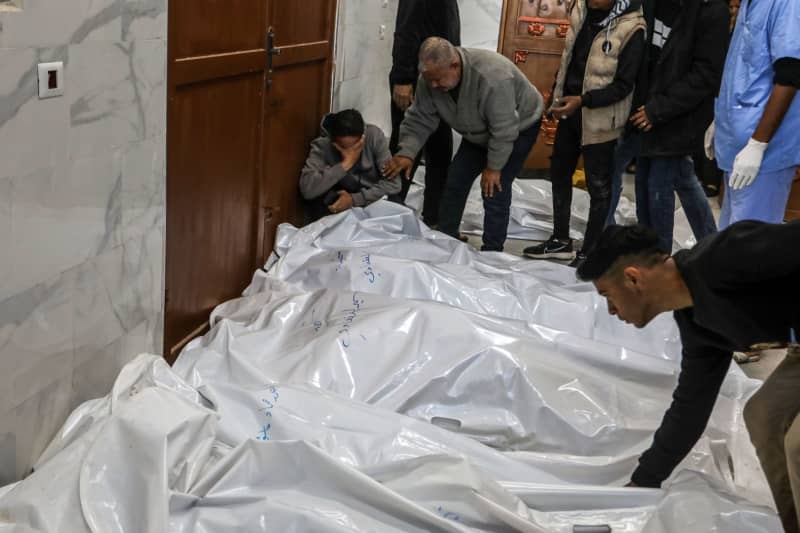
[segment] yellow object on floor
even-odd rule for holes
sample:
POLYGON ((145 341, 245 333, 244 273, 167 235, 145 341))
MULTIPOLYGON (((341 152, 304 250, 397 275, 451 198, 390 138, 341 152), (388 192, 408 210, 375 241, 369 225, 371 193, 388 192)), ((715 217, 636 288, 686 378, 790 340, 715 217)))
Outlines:
POLYGON ((585 172, 581 169, 577 169, 574 173, 572 179, 573 186, 581 189, 585 190, 587 189, 586 185, 585 172))

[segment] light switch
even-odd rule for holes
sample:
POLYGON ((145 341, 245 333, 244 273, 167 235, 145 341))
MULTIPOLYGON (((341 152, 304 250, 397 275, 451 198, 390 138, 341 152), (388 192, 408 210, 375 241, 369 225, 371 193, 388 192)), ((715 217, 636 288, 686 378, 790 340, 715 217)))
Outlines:
POLYGON ((382 3, 382 7, 384 8, 388 7, 389 3, 389 0, 383 0, 382 3))
POLYGON ((386 34, 387 28, 385 24, 381 24, 379 28, 379 38, 382 40, 384 40, 386 36, 386 34))
POLYGON ((38 68, 39 98, 42 99, 64 95, 64 81, 63 62, 52 62, 50 63, 39 63, 38 68))

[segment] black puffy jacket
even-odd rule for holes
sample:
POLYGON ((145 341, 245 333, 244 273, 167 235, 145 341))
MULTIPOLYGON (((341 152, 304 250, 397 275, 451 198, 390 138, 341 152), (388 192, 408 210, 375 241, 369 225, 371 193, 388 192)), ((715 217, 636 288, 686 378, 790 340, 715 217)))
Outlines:
POLYGON ((441 37, 446 39, 456 46, 460 46, 460 18, 457 0, 399 0, 398 7, 392 55, 394 60, 390 76, 390 84, 395 85, 415 84, 418 77, 418 59, 419 49, 423 41, 430 37, 441 37))
MULTIPOLYGON (((641 155, 648 157, 673 157, 693 154, 702 149, 704 134, 714 115, 714 100, 719 91, 728 43, 729 14, 726 0, 681 0, 681 11, 662 50, 652 78, 649 77, 649 43, 646 49, 634 99, 634 111, 643 104, 654 129, 642 135, 641 155)), ((650 36, 654 25, 656 0, 644 0, 643 6, 650 36)))

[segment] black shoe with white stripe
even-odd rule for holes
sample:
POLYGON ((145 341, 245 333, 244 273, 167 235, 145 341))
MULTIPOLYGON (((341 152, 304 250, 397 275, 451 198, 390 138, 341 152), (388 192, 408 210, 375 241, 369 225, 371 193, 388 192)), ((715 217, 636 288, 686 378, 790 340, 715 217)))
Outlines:
POLYGON ((570 260, 574 259, 576 255, 572 243, 572 239, 564 241, 551 237, 547 241, 535 246, 528 247, 522 252, 526 257, 534 259, 549 259, 570 260))

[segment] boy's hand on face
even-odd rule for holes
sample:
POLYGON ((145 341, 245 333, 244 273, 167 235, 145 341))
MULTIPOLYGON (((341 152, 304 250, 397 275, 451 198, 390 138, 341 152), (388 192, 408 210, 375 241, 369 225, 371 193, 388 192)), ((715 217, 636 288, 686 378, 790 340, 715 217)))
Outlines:
POLYGON ((336 142, 333 143, 334 147, 338 150, 342 157, 342 161, 341 164, 344 170, 348 171, 359 161, 361 153, 365 143, 365 135, 361 135, 363 136, 354 144, 350 147, 344 148, 336 142))

